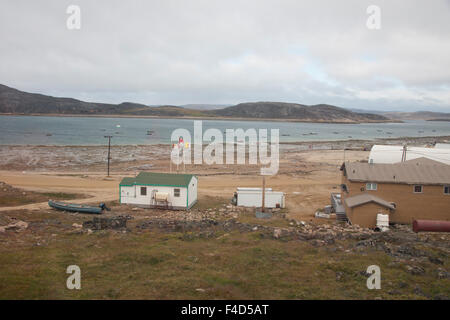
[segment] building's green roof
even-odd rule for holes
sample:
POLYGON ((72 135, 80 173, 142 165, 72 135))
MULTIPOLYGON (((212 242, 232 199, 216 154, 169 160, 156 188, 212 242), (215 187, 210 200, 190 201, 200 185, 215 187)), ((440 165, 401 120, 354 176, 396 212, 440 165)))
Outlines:
POLYGON ((120 183, 121 186, 142 185, 172 186, 183 187, 187 187, 189 183, 194 175, 190 174, 181 174, 161 173, 145 172, 141 172, 135 177, 125 177, 120 183))

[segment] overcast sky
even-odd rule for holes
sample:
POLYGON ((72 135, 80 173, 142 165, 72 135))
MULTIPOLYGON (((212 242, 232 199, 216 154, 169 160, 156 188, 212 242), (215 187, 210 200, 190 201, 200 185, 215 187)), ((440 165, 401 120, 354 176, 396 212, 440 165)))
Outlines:
POLYGON ((282 101, 309 104, 325 103, 350 108, 408 111, 415 110, 429 110, 450 112, 450 0, 417 1, 409 0, 370 1, 360 0, 349 1, 217 0, 78 1, 46 0, 33 1, 0 0, 0 83, 26 91, 77 98, 88 101, 117 103, 129 101, 152 105, 201 103, 228 104, 251 101, 282 101), (81 8, 81 30, 68 30, 66 8, 73 3, 81 8), (381 30, 367 29, 367 7, 373 4, 381 8, 381 30))

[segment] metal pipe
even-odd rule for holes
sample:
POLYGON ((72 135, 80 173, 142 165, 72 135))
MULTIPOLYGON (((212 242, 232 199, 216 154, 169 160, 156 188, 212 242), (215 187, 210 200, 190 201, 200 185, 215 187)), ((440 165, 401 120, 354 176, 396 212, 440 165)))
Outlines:
POLYGON ((425 220, 414 220, 413 223, 413 231, 417 233, 418 232, 424 231, 431 232, 450 232, 450 221, 425 220))

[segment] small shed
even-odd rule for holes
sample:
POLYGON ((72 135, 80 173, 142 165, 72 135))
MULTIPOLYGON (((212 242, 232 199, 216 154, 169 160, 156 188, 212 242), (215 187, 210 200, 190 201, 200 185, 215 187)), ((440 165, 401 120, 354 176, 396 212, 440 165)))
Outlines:
POLYGON ((352 224, 358 225, 361 227, 372 228, 376 228, 376 220, 378 214, 386 214, 390 215, 391 213, 395 212, 395 207, 393 204, 373 195, 363 193, 345 199, 345 205, 347 208, 346 212, 349 220, 352 224))
POLYGON ((146 208, 157 208, 181 210, 189 210, 197 201, 198 178, 194 175, 190 174, 155 173, 151 172, 141 172, 135 177, 127 177, 123 178, 119 185, 120 203, 133 205, 146 208))

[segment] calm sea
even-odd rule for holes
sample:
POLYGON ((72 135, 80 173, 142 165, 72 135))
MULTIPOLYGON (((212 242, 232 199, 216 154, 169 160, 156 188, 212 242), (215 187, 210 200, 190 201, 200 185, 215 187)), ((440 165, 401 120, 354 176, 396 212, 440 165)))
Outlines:
MULTIPOLYGON (((113 145, 144 144, 168 144, 173 130, 180 128, 189 129, 193 134, 193 126, 194 120, 180 119, 153 119, 119 118, 67 117, 18 116, 0 116, 0 144, 7 145, 104 145, 106 141, 104 135, 113 135, 113 145)), ((223 132, 227 129, 234 129, 241 128, 245 130, 250 128, 261 129, 279 129, 281 142, 316 141, 362 139, 432 136, 450 136, 450 122, 422 121, 409 121, 402 123, 352 124, 324 124, 291 122, 239 121, 209 120, 203 120, 203 132, 209 128, 216 128, 223 132)))

